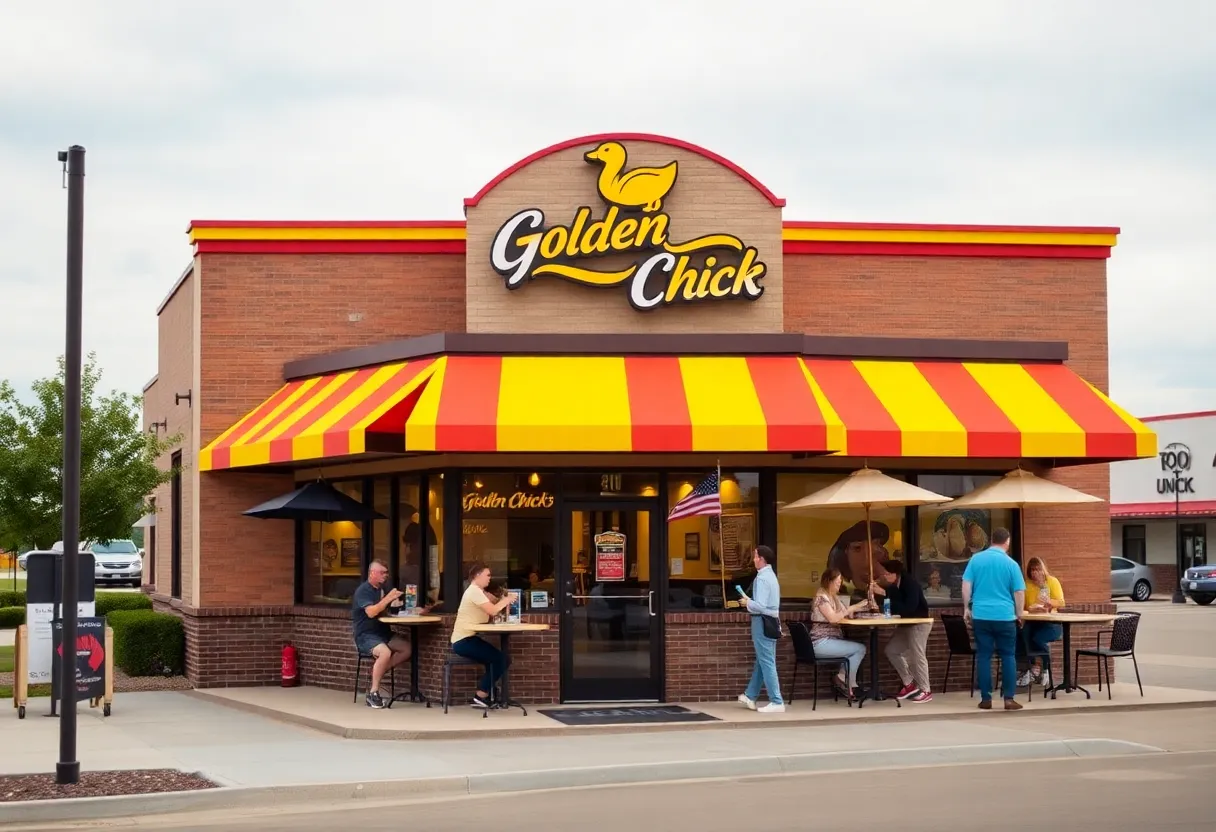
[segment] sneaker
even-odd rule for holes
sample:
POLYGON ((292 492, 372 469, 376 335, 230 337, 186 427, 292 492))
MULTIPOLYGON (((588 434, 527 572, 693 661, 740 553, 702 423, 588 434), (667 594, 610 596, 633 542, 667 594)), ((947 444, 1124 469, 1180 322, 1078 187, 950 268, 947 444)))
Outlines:
POLYGON ((784 703, 774 703, 770 702, 757 709, 759 713, 784 713, 786 709, 784 703))
POLYGON ((902 687, 896 697, 898 700, 905 700, 914 697, 919 691, 918 687, 913 682, 902 687))
POLYGON ((1034 674, 1028 669, 1017 681, 1017 687, 1029 687, 1034 679, 1034 674))
POLYGON ((1037 682, 1046 688, 1051 688, 1052 686, 1051 671, 1044 671, 1038 679, 1037 682))
POLYGON ((471 701, 471 707, 479 709, 488 709, 490 706, 488 700, 487 702, 488 697, 484 698, 475 694, 471 701))
POLYGON ((992 710, 992 701, 989 699, 983 699, 979 702, 978 707, 983 710, 992 710))
POLYGON ((386 704, 381 696, 378 692, 372 692, 366 695, 365 701, 368 707, 376 709, 382 709, 386 707, 386 704))
POLYGON ((1022 709, 1023 705, 1018 702, 1014 699, 1006 699, 1004 702, 1004 709, 1008 711, 1014 711, 1022 709))
POLYGON ((924 703, 931 702, 933 699, 931 692, 927 691, 915 691, 917 692, 906 700, 915 703, 924 703))
POLYGON ((755 701, 747 697, 746 694, 740 694, 737 701, 750 710, 755 711, 758 709, 755 701))

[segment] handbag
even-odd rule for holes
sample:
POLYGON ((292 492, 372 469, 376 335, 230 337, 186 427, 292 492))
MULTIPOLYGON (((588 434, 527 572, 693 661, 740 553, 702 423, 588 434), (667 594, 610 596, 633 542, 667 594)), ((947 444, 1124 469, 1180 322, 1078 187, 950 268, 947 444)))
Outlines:
POLYGON ((764 637, 775 640, 782 638, 783 633, 779 619, 772 616, 761 614, 764 637))

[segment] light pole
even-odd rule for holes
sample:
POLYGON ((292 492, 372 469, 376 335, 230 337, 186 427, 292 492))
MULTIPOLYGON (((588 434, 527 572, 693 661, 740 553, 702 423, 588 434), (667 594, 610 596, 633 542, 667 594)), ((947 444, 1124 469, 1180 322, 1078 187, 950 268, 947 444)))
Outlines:
POLYGON ((80 781, 80 764, 77 760, 76 644, 79 555, 81 466, 82 302, 85 148, 74 144, 68 151, 58 153, 59 162, 66 163, 68 199, 66 323, 63 477, 62 504, 63 516, 62 597, 61 602, 62 632, 60 664, 60 749, 55 778, 59 784, 74 784, 80 781))
POLYGON ((1182 589, 1182 581, 1185 570, 1183 552, 1183 544, 1180 519, 1180 490, 1182 479, 1182 471, 1180 470, 1174 473, 1176 552, 1177 576, 1171 602, 1177 604, 1186 604, 1186 597, 1182 589))

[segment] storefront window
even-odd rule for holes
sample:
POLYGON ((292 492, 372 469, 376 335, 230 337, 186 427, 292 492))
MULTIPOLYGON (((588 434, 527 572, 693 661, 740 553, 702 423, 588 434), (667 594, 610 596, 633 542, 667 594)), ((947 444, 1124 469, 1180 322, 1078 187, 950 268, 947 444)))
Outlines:
MULTIPOLYGON (((784 603, 809 602, 817 591, 822 574, 829 567, 837 569, 843 574, 846 591, 863 593, 868 584, 870 570, 867 564, 865 520, 862 509, 827 509, 794 513, 783 511, 784 507, 842 478, 840 474, 778 473, 777 478, 777 546, 778 568, 784 603)), ((875 562, 892 558, 904 560, 905 523, 903 509, 871 510, 870 527, 872 552, 875 562)))
POLYGON ((492 582, 513 590, 547 590, 552 597, 554 591, 554 544, 556 533, 556 477, 523 473, 465 473, 462 490, 462 587, 469 566, 477 560, 491 568, 492 582))
MULTIPOLYGON (((931 606, 960 606, 962 576, 971 555, 989 546, 991 534, 994 528, 1014 529, 1012 509, 944 509, 939 506, 923 506, 918 509, 918 560, 916 572, 931 606)), ((921 475, 916 482, 921 487, 948 497, 959 497, 998 478, 991 476, 957 475, 921 475)))
POLYGON ((565 497, 620 497, 624 498, 643 497, 655 497, 658 492, 658 474, 653 472, 606 471, 608 472, 567 473, 562 475, 563 493, 565 497))
MULTIPOLYGON (((362 580, 362 522, 339 521, 331 523, 307 522, 304 559, 303 599, 305 603, 322 604, 348 604, 356 588, 362 580)), ((334 487, 356 500, 363 501, 362 484, 356 481, 334 483, 334 487)))
MULTIPOLYGON (((723 609, 723 582, 727 600, 735 600, 734 583, 749 586, 754 576, 751 554, 757 542, 759 499, 759 474, 755 472, 737 472, 723 471, 721 485, 722 517, 691 517, 667 523, 669 571, 668 609, 674 611, 694 609, 723 609)), ((705 473, 672 473, 669 479, 667 512, 680 500, 688 495, 705 473)))
POLYGON ((374 508, 384 518, 371 521, 371 541, 372 559, 378 560, 389 566, 391 575, 391 526, 392 506, 391 483, 389 479, 376 479, 372 484, 372 504, 374 508))
POLYGON ((399 478, 399 527, 401 531, 398 565, 398 584, 403 591, 412 584, 422 605, 439 601, 441 590, 442 481, 437 474, 427 479, 426 519, 422 518, 423 503, 421 499, 423 480, 420 476, 407 476, 399 478))

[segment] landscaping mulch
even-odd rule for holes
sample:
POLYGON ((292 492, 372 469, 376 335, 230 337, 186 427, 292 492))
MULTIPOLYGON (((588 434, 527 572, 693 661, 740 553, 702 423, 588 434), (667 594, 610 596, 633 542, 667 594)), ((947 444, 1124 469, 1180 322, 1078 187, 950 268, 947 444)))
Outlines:
MULTIPOLYGON (((115 667, 114 676, 114 685, 115 693, 134 692, 159 691, 192 690, 192 686, 188 679, 182 676, 166 677, 162 676, 142 677, 130 677, 115 667)), ((8 690, 10 698, 13 679, 13 672, 0 673, 0 689, 8 690)))
POLYGON ((201 790, 218 788, 217 784, 201 776, 169 769, 150 769, 117 771, 81 772, 80 783, 69 785, 56 784, 54 774, 33 774, 0 776, 0 803, 8 802, 146 794, 201 790))

